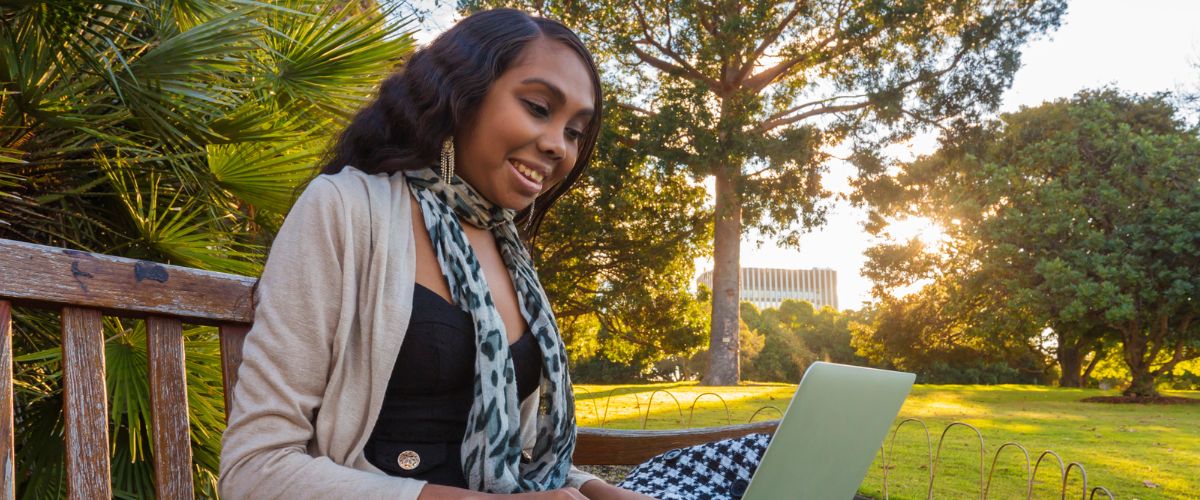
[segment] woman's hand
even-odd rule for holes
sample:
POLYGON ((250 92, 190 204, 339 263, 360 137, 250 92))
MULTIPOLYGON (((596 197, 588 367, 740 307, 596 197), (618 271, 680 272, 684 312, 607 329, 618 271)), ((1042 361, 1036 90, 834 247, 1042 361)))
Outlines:
POLYGON ((580 489, 581 493, 590 500, 654 500, 653 498, 642 494, 620 488, 598 479, 594 479, 584 483, 580 489))
POLYGON ((427 484, 423 489, 418 500, 435 500, 444 498, 448 499, 491 500, 517 499, 526 500, 655 500, 651 497, 620 488, 609 484, 601 480, 592 480, 584 483, 580 489, 568 487, 548 491, 511 494, 488 494, 439 485, 427 484))
POLYGON ((417 500, 439 500, 444 499, 467 500, 503 500, 510 499, 533 500, 588 500, 579 490, 570 487, 547 491, 512 494, 491 494, 457 488, 448 486, 432 484, 425 484, 417 500))
POLYGON ((587 500, 588 497, 584 496, 579 490, 569 487, 541 492, 536 492, 507 495, 499 495, 498 497, 529 500, 587 500))

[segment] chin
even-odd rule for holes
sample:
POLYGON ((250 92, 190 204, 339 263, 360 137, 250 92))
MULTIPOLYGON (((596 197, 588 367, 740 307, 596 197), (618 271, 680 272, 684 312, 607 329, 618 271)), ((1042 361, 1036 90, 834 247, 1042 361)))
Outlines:
POLYGON ((493 201, 493 204, 502 208, 518 211, 526 209, 533 201, 533 200, 514 193, 507 196, 497 197, 496 201, 493 201))
POLYGON ((513 203, 505 204, 501 205, 502 207, 516 211, 520 211, 524 210, 529 207, 532 202, 531 200, 518 200, 513 203))

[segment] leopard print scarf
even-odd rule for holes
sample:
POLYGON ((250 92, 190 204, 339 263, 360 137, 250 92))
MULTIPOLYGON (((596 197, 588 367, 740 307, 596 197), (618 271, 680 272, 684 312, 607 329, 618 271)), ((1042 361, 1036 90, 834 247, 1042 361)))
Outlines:
POLYGON ((448 184, 442 181, 432 168, 404 172, 417 199, 440 266, 448 282, 453 302, 473 316, 477 348, 474 400, 467 419, 468 426, 461 448, 464 475, 472 489, 492 493, 512 493, 562 488, 570 469, 576 434, 572 388, 567 371, 567 355, 547 298, 533 268, 531 259, 520 239, 513 221, 514 211, 493 205, 455 175, 448 184), (542 355, 541 404, 537 417, 537 438, 530 463, 522 463, 519 404, 514 369, 503 322, 495 306, 478 261, 460 224, 460 219, 474 226, 488 229, 493 234, 515 287, 519 308, 536 339, 542 355))

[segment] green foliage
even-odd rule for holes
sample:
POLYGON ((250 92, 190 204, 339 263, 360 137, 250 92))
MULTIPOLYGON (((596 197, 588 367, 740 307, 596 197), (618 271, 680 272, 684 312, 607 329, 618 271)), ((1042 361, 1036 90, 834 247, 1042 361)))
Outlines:
POLYGON ((707 330, 707 305, 690 292, 696 258, 708 255, 704 244, 712 235, 705 222, 711 213, 704 207, 705 189, 690 182, 684 175, 665 175, 652 169, 643 154, 619 144, 608 131, 620 117, 608 116, 595 157, 577 187, 561 198, 551 210, 536 241, 539 276, 552 302, 573 363, 573 378, 608 382, 641 380, 655 363, 671 356, 687 358, 703 347, 707 330))
MULTIPOLYGON (((1019 350, 1053 348, 1063 370, 1078 372, 1085 353, 1101 353, 1104 343, 1119 342, 1132 376, 1129 394, 1154 394, 1154 379, 1184 360, 1200 357, 1200 305, 1193 299, 1200 282, 1200 186, 1200 142, 1195 131, 1178 118, 1166 95, 1130 96, 1108 90, 1090 91, 1003 116, 1000 120, 946 135, 939 152, 862 181, 859 197, 873 206, 871 232, 882 235, 888 221, 911 216, 929 217, 946 231, 941 248, 922 248, 919 242, 880 246, 870 251, 866 274, 875 281, 883 317, 916 324, 906 330, 949 345, 980 342, 1015 346, 1019 350), (895 297, 894 290, 924 283, 924 288, 912 298, 895 297), (1045 328, 1054 333, 1049 341, 1041 337, 1045 328)), ((877 322, 874 339, 905 330, 877 322)))
POLYGON ((828 307, 815 310, 811 303, 787 299, 778 309, 772 308, 760 311, 749 302, 741 302, 741 315, 744 321, 741 356, 742 375, 749 380, 780 382, 796 382, 812 362, 822 361, 865 366, 867 360, 857 355, 851 345, 851 323, 858 320, 862 313, 854 311, 840 312, 828 307))
MULTIPOLYGON (((675 0, 651 3, 637 0, 553 2, 518 0, 467 0, 459 4, 467 11, 499 6, 513 6, 547 14, 578 30, 599 58, 607 87, 621 104, 607 108, 617 117, 611 131, 624 143, 651 157, 657 170, 670 174, 685 172, 698 181, 716 177, 715 249, 735 248, 746 226, 785 245, 796 246, 803 231, 824 222, 829 194, 820 186, 829 148, 849 138, 865 151, 906 136, 919 127, 969 119, 995 107, 1019 65, 1019 49, 1027 39, 1057 26, 1066 3, 1061 0, 1003 0, 983 3, 946 0, 917 2, 835 1, 794 2, 774 1, 752 2, 675 0)), ((712 342, 734 337, 737 326, 737 280, 715 282, 712 342)), ((727 366, 737 361, 721 352, 708 371, 723 385, 736 381, 736 371, 727 366)), ((717 276, 737 276, 723 268, 738 259, 716 254, 717 276)))
MULTIPOLYGON (((917 373, 922 383, 1045 383, 1051 378, 1045 357, 1032 340, 1010 335, 986 335, 973 328, 970 323, 958 319, 947 305, 950 295, 939 283, 933 283, 907 296, 885 298, 862 313, 850 326, 854 350, 875 366, 917 373)), ((1039 341, 1041 337, 1030 337, 1039 341)))
MULTIPOLYGON (((276 2, 206 0, 191 2, 127 1, 11 2, 0 8, 0 199, 0 237, 253 276, 262 265, 264 248, 298 190, 314 172, 315 160, 340 123, 371 94, 375 85, 412 47, 406 20, 393 6, 284 0, 276 2)), ((64 493, 58 319, 43 312, 19 310, 14 326, 17 433, 17 494, 22 498, 58 498, 64 493)), ((114 494, 138 499, 153 496, 145 335, 144 324, 105 319, 106 367, 114 494)), ((212 328, 184 329, 196 497, 214 497, 224 416, 218 341, 212 328)))
MULTIPOLYGON (((1113 344, 1104 347, 1099 360, 1088 381, 1088 386, 1104 388, 1119 387, 1127 385, 1131 378, 1131 373, 1122 356, 1122 347, 1118 344, 1113 344)), ((1179 362, 1169 373, 1165 373, 1156 379, 1156 387, 1161 390, 1200 390, 1200 358, 1179 362)), ((1156 365, 1169 361, 1168 355, 1160 352, 1160 357, 1156 361, 1156 365)))
POLYGON ((953 365, 940 361, 935 361, 927 368, 917 373, 918 378, 921 383, 934 384, 977 384, 986 385, 1028 383, 1032 381, 1022 376, 1020 371, 1003 362, 988 363, 978 360, 953 365))

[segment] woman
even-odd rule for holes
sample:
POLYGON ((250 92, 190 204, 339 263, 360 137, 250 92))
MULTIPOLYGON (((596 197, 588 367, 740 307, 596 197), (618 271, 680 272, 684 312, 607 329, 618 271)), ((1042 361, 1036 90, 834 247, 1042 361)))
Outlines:
POLYGON ((551 310, 516 228, 519 223, 533 235, 549 206, 578 180, 590 158, 600 126, 601 88, 593 61, 577 37, 561 24, 502 8, 469 16, 412 56, 402 71, 382 83, 378 98, 359 113, 338 140, 329 163, 298 199, 276 238, 257 290, 255 322, 247 338, 221 457, 221 493, 228 498, 488 498, 498 495, 531 498, 644 498, 575 469, 570 462, 575 440, 574 406, 565 353, 551 310))

